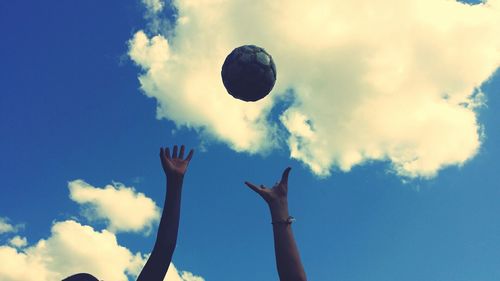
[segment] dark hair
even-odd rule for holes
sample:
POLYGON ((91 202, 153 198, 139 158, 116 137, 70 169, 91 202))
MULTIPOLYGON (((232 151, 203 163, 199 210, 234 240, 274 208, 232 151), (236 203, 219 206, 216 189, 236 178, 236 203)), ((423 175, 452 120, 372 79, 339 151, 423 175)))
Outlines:
POLYGON ((86 273, 79 273, 74 275, 73 275, 66 278, 61 281, 99 281, 97 278, 90 274, 86 273))

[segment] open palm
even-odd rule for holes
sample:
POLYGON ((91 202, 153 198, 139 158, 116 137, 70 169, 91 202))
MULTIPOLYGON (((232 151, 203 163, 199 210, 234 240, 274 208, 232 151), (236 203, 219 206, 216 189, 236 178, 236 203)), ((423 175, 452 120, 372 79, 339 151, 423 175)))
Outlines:
POLYGON ((178 146, 174 144, 173 150, 171 155, 168 147, 164 148, 160 148, 160 157, 162 165, 164 171, 167 176, 183 176, 186 172, 190 161, 193 155, 194 151, 193 149, 190 150, 186 158, 184 160, 185 147, 183 144, 180 148, 180 150, 178 153, 178 146))

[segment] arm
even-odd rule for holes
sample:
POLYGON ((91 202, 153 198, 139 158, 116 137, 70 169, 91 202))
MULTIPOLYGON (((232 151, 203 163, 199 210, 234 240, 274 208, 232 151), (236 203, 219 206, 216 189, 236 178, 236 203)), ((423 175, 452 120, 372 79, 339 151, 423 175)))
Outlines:
POLYGON ((160 222, 155 244, 150 256, 149 257, 137 280, 138 281, 159 281, 163 280, 169 267, 176 244, 178 232, 183 179, 190 161, 193 155, 194 151, 190 151, 186 159, 183 159, 185 148, 183 144, 180 149, 179 155, 177 155, 178 146, 174 146, 171 157, 169 148, 160 148, 160 157, 163 169, 167 179, 166 189, 167 189, 163 212, 160 222))
POLYGON ((288 220, 289 216, 287 195, 288 191, 288 176, 291 169, 289 166, 283 173, 281 181, 270 188, 266 188, 263 184, 260 187, 246 181, 245 184, 260 195, 267 203, 270 209, 273 225, 274 242, 276 261, 278 273, 281 281, 306 281, 307 279, 300 257, 298 249, 292 231, 291 224, 288 220))

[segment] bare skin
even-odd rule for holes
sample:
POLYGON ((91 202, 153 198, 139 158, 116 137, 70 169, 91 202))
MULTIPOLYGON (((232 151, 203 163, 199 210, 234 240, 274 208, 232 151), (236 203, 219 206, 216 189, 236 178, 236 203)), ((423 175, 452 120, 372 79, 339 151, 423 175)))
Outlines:
MULTIPOLYGON (((160 149, 160 158, 167 180, 167 189, 164 207, 154 247, 152 252, 136 281, 162 281, 167 273, 176 245, 178 231, 183 180, 194 151, 190 150, 188 156, 184 159, 185 148, 182 144, 179 153, 177 145, 173 147, 172 156, 168 147, 160 149)), ((281 281, 308 281, 304 270, 290 224, 286 222, 289 217, 288 204, 288 176, 291 168, 287 167, 283 173, 281 181, 275 184, 272 188, 268 188, 263 185, 257 186, 249 182, 244 183, 260 195, 269 206, 273 223, 273 228, 276 262, 279 276, 281 281)))
MULTIPOLYGON (((154 247, 150 255, 137 280, 138 281, 162 281, 167 273, 176 245, 178 231, 180 211, 182 187, 184 176, 194 152, 194 149, 190 151, 184 160, 185 147, 182 145, 178 154, 178 146, 174 145, 171 156, 169 148, 160 148, 160 160, 167 179, 166 189, 167 189, 164 207, 154 247)), ((98 279, 87 273, 79 273, 66 278, 62 281, 96 280, 98 279)))
POLYGON ((160 160, 167 179, 166 189, 167 189, 164 207, 154 247, 149 258, 136 281, 162 281, 167 273, 176 245, 178 232, 182 189, 183 179, 194 152, 192 149, 184 160, 185 145, 181 145, 179 153, 177 144, 175 145, 171 155, 168 147, 160 149, 160 160))
POLYGON ((273 228, 275 252, 276 261, 279 277, 281 281, 305 281, 307 280, 298 249, 293 234, 291 224, 286 222, 289 217, 288 202, 288 178, 291 168, 287 167, 284 171, 280 182, 276 183, 272 188, 268 188, 263 185, 257 186, 249 182, 244 183, 262 197, 269 206, 273 224, 273 228))

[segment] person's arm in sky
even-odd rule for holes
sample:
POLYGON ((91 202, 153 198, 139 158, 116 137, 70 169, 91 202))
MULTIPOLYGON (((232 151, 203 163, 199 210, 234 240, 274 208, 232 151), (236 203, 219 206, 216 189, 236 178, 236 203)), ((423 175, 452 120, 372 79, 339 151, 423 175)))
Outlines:
POLYGON ((281 281, 306 281, 307 279, 300 257, 299 252, 293 234, 291 226, 291 222, 288 209, 288 176, 291 169, 289 166, 284 171, 280 182, 275 184, 272 188, 267 188, 263 185, 257 186, 249 182, 244 183, 261 196, 267 203, 270 209, 272 220, 276 261, 278 273, 281 281))
POLYGON ((167 179, 166 188, 166 197, 157 235, 154 247, 144 267, 138 277, 137 281, 162 281, 167 272, 176 246, 178 231, 181 201, 181 197, 183 180, 194 151, 192 149, 184 160, 185 147, 182 145, 179 152, 176 144, 171 155, 168 147, 160 149, 160 155, 161 163, 167 179))

